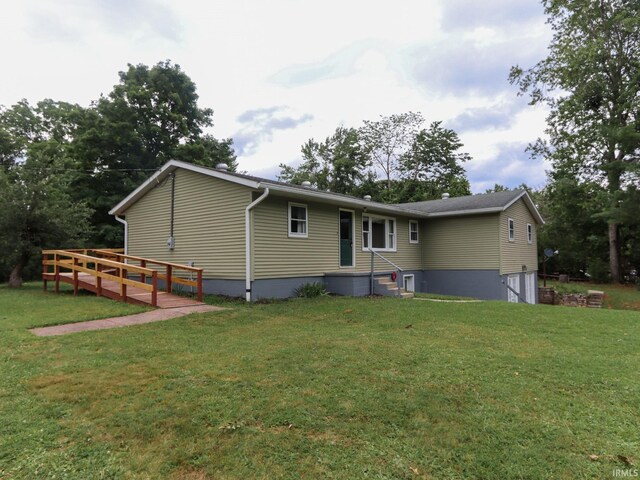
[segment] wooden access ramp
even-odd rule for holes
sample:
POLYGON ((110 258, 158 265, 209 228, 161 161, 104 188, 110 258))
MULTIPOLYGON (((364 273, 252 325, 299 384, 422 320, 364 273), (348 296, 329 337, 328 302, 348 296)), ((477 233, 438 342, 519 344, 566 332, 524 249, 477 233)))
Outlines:
POLYGON ((121 249, 83 249, 81 250, 43 250, 43 271, 42 275, 45 292, 49 281, 55 282, 54 290, 58 294, 60 282, 71 284, 76 295, 81 288, 99 295, 129 303, 164 308, 182 307, 202 304, 203 291, 202 287, 203 269, 190 266, 160 261, 147 258, 125 255, 121 249), (174 290, 189 288, 194 292, 195 299, 180 295, 175 295, 174 290), (161 281, 163 289, 158 288, 161 281))

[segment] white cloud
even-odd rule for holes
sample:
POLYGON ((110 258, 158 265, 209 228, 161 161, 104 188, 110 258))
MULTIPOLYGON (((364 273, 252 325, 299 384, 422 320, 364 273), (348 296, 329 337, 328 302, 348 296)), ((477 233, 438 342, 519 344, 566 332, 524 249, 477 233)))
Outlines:
MULTIPOLYGON (((358 127, 362 120, 411 110, 422 112, 427 121, 467 119, 461 138, 475 162, 469 172, 472 186, 488 180, 476 177, 476 166, 510 158, 501 154, 506 143, 527 144, 543 133, 545 113, 508 107, 517 103, 514 90, 506 81, 509 65, 538 61, 549 40, 538 0, 521 0, 515 4, 506 0, 489 0, 480 6, 459 0, 401 0, 386 2, 328 0, 316 3, 287 0, 260 1, 138 0, 26 0, 5 4, 0 22, 0 43, 12 46, 3 51, 6 74, 0 77, 0 104, 9 105, 26 96, 32 103, 47 97, 87 105, 118 82, 117 72, 126 69, 127 63, 152 65, 167 58, 180 65, 197 85, 201 107, 213 107, 215 127, 210 131, 219 138, 236 137, 236 145, 241 146, 240 167, 256 174, 276 171, 277 164, 293 162, 300 157, 300 146, 310 138, 323 139, 341 125, 358 127), (248 123, 246 116, 251 111, 261 113, 248 123), (266 109, 276 106, 282 108, 269 113, 266 109)), ((525 169, 514 156, 512 160, 524 177, 538 174, 525 169)))

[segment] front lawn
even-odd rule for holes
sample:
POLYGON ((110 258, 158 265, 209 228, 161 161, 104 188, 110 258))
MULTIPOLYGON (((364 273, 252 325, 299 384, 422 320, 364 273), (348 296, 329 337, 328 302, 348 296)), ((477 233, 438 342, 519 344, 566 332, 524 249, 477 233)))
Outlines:
POLYGON ((227 310, 138 326, 46 338, 34 337, 25 327, 103 315, 110 309, 125 310, 132 307, 87 296, 42 294, 34 288, 19 294, 0 287, 0 478, 327 478, 611 478, 614 469, 634 468, 624 462, 640 462, 640 312, 506 304, 501 302, 449 303, 384 298, 360 299, 331 297, 247 306, 239 302, 226 302, 227 310))

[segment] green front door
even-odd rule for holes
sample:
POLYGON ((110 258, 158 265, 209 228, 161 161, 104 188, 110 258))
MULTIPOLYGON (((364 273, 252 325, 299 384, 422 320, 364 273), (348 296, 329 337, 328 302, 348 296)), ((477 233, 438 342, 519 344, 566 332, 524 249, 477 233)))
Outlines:
POLYGON ((340 216, 340 267, 349 267, 353 266, 353 212, 340 210, 339 214, 340 216))

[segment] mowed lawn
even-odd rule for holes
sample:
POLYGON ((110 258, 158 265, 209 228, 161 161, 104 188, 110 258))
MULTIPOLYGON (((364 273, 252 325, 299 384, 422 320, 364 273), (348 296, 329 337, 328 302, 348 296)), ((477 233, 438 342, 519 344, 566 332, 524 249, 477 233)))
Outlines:
POLYGON ((506 304, 498 302, 448 303, 388 298, 325 298, 253 305, 227 302, 228 310, 139 326, 45 338, 34 337, 26 327, 123 314, 140 309, 89 296, 44 294, 34 285, 18 292, 0 288, 0 478, 218 478, 432 478, 526 479, 551 478, 612 478, 615 469, 635 469, 640 461, 640 312, 506 304))

